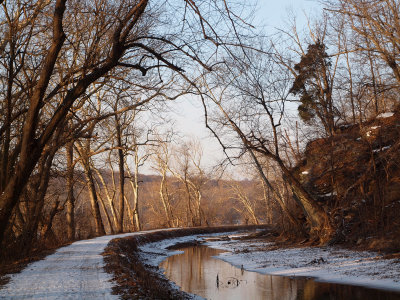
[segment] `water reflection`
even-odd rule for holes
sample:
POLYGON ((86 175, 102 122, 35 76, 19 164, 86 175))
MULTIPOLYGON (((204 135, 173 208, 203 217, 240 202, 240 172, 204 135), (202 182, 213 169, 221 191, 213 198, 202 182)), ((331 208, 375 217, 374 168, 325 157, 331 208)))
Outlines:
POLYGON ((197 246, 180 249, 186 252, 168 258, 160 264, 169 280, 173 281, 185 291, 196 294, 208 299, 256 299, 287 300, 297 299, 301 300, 366 299, 385 299, 389 300, 400 299, 400 294, 378 290, 367 289, 362 287, 358 287, 334 284, 321 283, 305 279, 294 279, 287 277, 264 275, 234 267, 228 263, 212 257, 217 255, 223 251, 203 246, 197 246))

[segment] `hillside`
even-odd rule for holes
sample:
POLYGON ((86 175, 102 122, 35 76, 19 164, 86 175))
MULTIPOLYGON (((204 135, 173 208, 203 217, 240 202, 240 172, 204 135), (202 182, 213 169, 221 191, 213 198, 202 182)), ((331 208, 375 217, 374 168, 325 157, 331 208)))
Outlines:
POLYGON ((321 138, 310 142, 307 146, 304 159, 300 165, 296 167, 296 175, 330 215, 336 227, 338 241, 360 244, 377 249, 395 250, 400 248, 400 224, 398 216, 400 209, 400 168, 399 164, 400 154, 400 112, 397 108, 396 112, 384 113, 363 124, 347 125, 341 126, 340 132, 330 138, 321 138))

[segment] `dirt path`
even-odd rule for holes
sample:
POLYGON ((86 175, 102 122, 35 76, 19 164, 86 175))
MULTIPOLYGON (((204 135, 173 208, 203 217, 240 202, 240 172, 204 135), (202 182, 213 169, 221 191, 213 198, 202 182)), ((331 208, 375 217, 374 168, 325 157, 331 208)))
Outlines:
POLYGON ((40 261, 35 262, 27 266, 21 273, 13 274, 9 283, 4 286, 0 291, 0 299, 118 299, 118 296, 111 295, 112 285, 110 281, 112 276, 104 272, 104 265, 103 258, 101 254, 110 240, 119 237, 133 235, 135 234, 125 234, 121 235, 104 236, 88 240, 78 241, 68 246, 59 249, 53 254, 40 261))

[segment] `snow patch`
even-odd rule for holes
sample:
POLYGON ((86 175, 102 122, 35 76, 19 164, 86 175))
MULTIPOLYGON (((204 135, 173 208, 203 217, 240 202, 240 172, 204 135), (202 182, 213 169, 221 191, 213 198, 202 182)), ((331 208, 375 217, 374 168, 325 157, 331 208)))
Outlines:
POLYGON ((221 254, 217 257, 239 268, 243 265, 243 269, 270 275, 312 277, 319 281, 355 285, 398 291, 400 291, 400 260, 396 259, 383 259, 378 253, 365 251, 361 252, 351 251, 334 247, 314 247, 271 250, 265 250, 266 245, 265 242, 258 242, 246 243, 239 241, 220 241, 216 242, 208 242, 207 245, 211 247, 229 251, 221 254))
POLYGON ((379 126, 373 126, 368 129, 371 129, 366 132, 366 136, 369 137, 371 136, 373 131, 381 127, 379 126))
POLYGON ((337 196, 337 192, 335 191, 331 192, 329 192, 325 194, 315 195, 318 197, 330 197, 337 196))
POLYGON ((393 116, 395 114, 392 112, 387 112, 379 114, 376 118, 388 118, 393 116))
POLYGON ((113 239, 151 232, 155 230, 143 232, 104 236, 88 240, 77 241, 68 246, 60 248, 53 254, 48 256, 43 260, 32 263, 19 273, 10 275, 10 281, 0 289, 0 299, 99 299, 119 299, 119 297, 111 294, 112 290, 112 275, 104 272, 104 263, 102 254, 109 241, 113 239))
POLYGON ((387 150, 388 149, 392 146, 390 145, 388 146, 387 146, 380 148, 374 149, 373 152, 375 153, 387 150))

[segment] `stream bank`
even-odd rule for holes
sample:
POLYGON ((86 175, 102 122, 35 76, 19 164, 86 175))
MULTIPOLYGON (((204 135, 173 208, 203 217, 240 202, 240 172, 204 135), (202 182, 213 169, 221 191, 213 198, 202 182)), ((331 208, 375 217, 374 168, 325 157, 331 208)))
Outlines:
MULTIPOLYGON (((400 292, 400 258, 385 259, 385 256, 374 252, 346 250, 338 247, 314 247, 306 246, 302 247, 280 248, 273 242, 274 237, 270 234, 269 238, 261 237, 255 237, 251 239, 244 239, 237 236, 216 237, 207 240, 205 244, 210 247, 231 251, 220 254, 220 258, 236 266, 259 273, 286 276, 296 276, 317 277, 318 281, 334 282, 365 286, 396 291, 400 292)), ((223 228, 199 228, 174 230, 154 233, 111 241, 105 252, 106 270, 112 273, 117 284, 113 291, 124 299, 188 299, 194 296, 183 292, 179 288, 165 278, 157 265, 167 257, 179 253, 167 249, 176 249, 175 244, 186 245, 216 233, 237 231, 239 227, 227 227, 223 228)))
POLYGON ((179 287, 168 281, 159 269, 158 264, 167 257, 175 254, 179 252, 166 250, 168 248, 178 244, 195 242, 205 235, 216 235, 229 232, 248 231, 259 229, 270 230, 270 226, 250 226, 228 226, 208 228, 193 228, 175 229, 150 233, 111 240, 107 246, 103 254, 105 263, 105 270, 113 276, 114 285, 113 290, 113 294, 118 295, 123 299, 192 299, 196 296, 181 291, 179 287))

